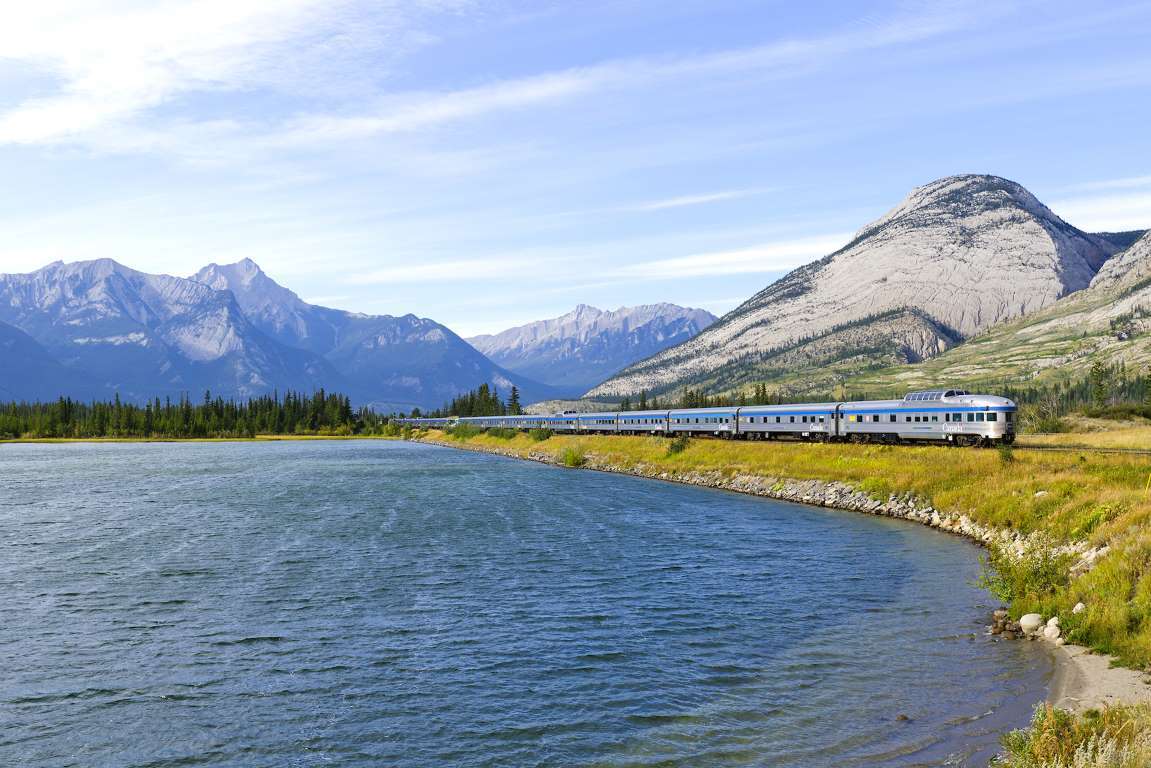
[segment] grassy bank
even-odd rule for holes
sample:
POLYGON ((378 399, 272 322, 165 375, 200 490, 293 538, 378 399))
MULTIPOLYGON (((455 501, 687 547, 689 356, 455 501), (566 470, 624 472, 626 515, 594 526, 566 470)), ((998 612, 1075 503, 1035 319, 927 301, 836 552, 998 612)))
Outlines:
POLYGON ((865 446, 694 440, 679 444, 667 438, 600 436, 533 436, 509 432, 496 435, 471 432, 453 437, 434 432, 428 437, 509 452, 523 457, 542 454, 565 466, 608 465, 626 471, 654 469, 679 474, 692 471, 848 483, 878 499, 910 494, 941 511, 965 514, 977 523, 1036 536, 1044 545, 1022 560, 992 551, 989 584, 1017 616, 1031 612, 1061 616, 1067 640, 1116 656, 1127 665, 1144 669, 1151 665, 1151 466, 1148 456, 1097 453, 1090 451, 978 450, 931 447, 865 446), (1080 541, 1109 549, 1089 572, 1070 574, 1071 560, 1054 554, 1056 545, 1080 541), (1071 609, 1081 601, 1086 608, 1076 615, 1071 609))

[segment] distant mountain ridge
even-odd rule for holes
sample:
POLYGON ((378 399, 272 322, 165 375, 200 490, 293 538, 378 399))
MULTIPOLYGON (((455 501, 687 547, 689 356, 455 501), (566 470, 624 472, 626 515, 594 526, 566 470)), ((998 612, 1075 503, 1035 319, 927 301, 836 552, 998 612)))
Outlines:
POLYGON ((118 395, 136 402, 154 397, 201 396, 205 389, 222 396, 242 398, 290 389, 309 392, 320 387, 349 394, 356 403, 388 411, 435 407, 486 382, 506 394, 513 385, 520 388, 523 402, 556 396, 555 390, 500 368, 443 325, 415 316, 370 316, 310 305, 271 279, 250 259, 228 265, 211 264, 191 278, 146 274, 108 259, 70 263, 56 262, 32 273, 0 275, 0 397, 52 399, 64 395, 88 399, 118 395))
POLYGON ((68 369, 128 398, 138 399, 212 389, 223 394, 243 397, 280 387, 307 390, 326 382, 339 383, 335 369, 315 355, 274 342, 249 322, 232 295, 184 278, 142 273, 108 259, 70 263, 56 262, 32 273, 0 275, 0 320, 23 331, 68 369))
POLYGON ((467 341, 503 367, 550 385, 571 388, 579 394, 632 363, 693 337, 716 321, 715 316, 705 310, 681 307, 667 302, 606 311, 584 304, 559 317, 535 322, 509 329, 497 334, 472 337, 467 341))
POLYGON ((506 395, 516 385, 524 402, 556 396, 556 391, 525 376, 502 369, 444 325, 410 314, 402 316, 366 315, 309 304, 267 276, 253 261, 246 259, 230 265, 209 264, 191 278, 215 289, 231 292, 249 319, 262 331, 282 344, 311 351, 327 360, 344 379, 346 390, 356 402, 385 410, 438 407, 460 393, 488 382, 506 395))
POLYGON ((826 257, 795 270, 750 298, 695 338, 643 360, 589 391, 587 397, 617 397, 642 391, 665 392, 689 385, 721 390, 780 374, 778 351, 791 349, 790 371, 812 370, 816 374, 832 362, 857 370, 929 358, 996 324, 1040 310, 1068 294, 1086 288, 1109 257, 1120 249, 1114 242, 1082 231, 1063 221, 1019 184, 996 176, 970 174, 944 178, 919 187, 887 214, 860 229, 850 243, 826 257), (851 342, 830 358, 817 348, 848 325, 852 326, 851 342), (891 312, 903 313, 895 335, 890 322, 891 312))

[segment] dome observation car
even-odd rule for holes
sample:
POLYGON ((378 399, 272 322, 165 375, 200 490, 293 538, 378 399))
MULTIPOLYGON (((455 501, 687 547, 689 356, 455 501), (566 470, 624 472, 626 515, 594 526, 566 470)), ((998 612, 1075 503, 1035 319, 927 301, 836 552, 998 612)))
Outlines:
POLYGON ((959 389, 949 389, 945 390, 932 390, 917 392, 912 392, 905 395, 904 400, 908 402, 939 401, 945 398, 970 395, 970 391, 959 389))

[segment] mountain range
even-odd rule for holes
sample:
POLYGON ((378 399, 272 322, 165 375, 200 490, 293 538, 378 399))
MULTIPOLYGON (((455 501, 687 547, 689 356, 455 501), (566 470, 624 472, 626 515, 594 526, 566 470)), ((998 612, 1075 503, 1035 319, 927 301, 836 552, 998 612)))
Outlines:
POLYGON ((1063 221, 1019 184, 999 177, 975 174, 947 177, 918 188, 887 214, 862 228, 842 249, 790 273, 771 284, 694 338, 637 363, 587 392, 588 398, 671 392, 687 386, 719 391, 767 380, 790 382, 792 389, 823 390, 853 373, 930 359, 999 324, 1038 312, 1068 295, 1088 287, 1115 253, 1131 240, 1132 233, 1090 235, 1063 221))
MULTIPOLYGON (((226 397, 245 397, 290 389, 307 392, 320 387, 349 394, 355 403, 386 411, 435 407, 486 382, 505 395, 516 386, 523 402, 579 394, 586 386, 550 385, 498 365, 444 325, 413 315, 368 315, 309 304, 268 276, 250 259, 231 264, 210 264, 189 278, 143 273, 106 258, 93 261, 51 264, 32 273, 0 275, 0 399, 110 398, 113 393, 134 402, 159 397, 199 396, 205 389, 226 397)), ((655 350, 661 333, 683 339, 693 323, 680 317, 684 312, 670 306, 618 311, 621 320, 567 344, 569 375, 586 358, 592 367, 607 359, 617 369, 655 350)), ((710 315, 686 313, 703 324, 710 315)), ((583 378, 590 384, 602 378, 597 372, 583 378)), ((547 365, 532 368, 546 374, 547 365)))
POLYGON ((319 387, 348 393, 356 403, 384 411, 434 407, 485 382, 504 393, 516 385, 524 403, 584 394, 584 403, 675 392, 687 386, 721 393, 764 381, 793 394, 827 392, 840 385, 884 390, 949 382, 1022 381, 1064 375, 1100 358, 1151 364, 1151 237, 1142 231, 1091 234, 1066 223, 1017 183, 987 174, 946 177, 916 189, 894 209, 861 229, 845 247, 782 277, 718 320, 703 310, 660 304, 604 311, 584 304, 559 317, 465 340, 440 323, 413 315, 367 315, 310 304, 269 277, 253 261, 208 265, 189 278, 141 273, 109 259, 49 265, 32 273, 0 275, 0 399, 119 396, 134 401, 210 390, 223 396, 244 397, 288 388, 306 392, 319 387))
POLYGON ((497 334, 477 336, 467 339, 471 344, 501 366, 549 385, 571 389, 580 394, 631 364, 691 338, 716 321, 715 316, 704 310, 687 308, 665 303, 606 311, 584 304, 559 317, 512 328, 497 334))

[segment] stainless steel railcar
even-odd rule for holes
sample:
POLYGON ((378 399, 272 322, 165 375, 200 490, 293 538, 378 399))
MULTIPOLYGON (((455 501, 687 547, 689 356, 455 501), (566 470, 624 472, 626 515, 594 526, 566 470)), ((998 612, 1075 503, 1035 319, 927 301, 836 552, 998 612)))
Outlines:
POLYGON ((694 434, 728 438, 899 443, 930 442, 964 445, 988 445, 1014 442, 1016 405, 1011 400, 993 395, 972 394, 964 390, 952 389, 908 393, 902 400, 840 402, 645 411, 558 414, 550 416, 467 417, 455 419, 404 419, 400 422, 414 426, 441 427, 463 422, 482 428, 501 427, 517 429, 543 428, 562 433, 611 434, 694 434))

